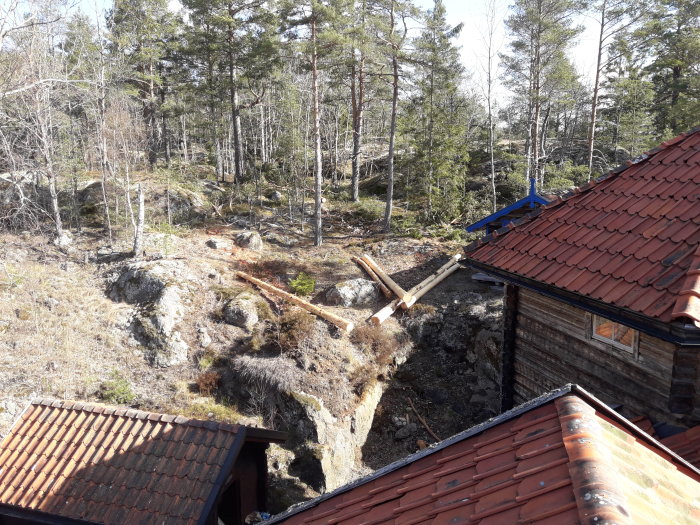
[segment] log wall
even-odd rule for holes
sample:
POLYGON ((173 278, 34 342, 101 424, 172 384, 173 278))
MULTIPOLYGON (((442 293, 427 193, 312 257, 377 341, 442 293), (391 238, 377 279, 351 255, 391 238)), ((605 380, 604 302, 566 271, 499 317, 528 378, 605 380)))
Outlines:
POLYGON ((577 383, 608 404, 623 404, 632 413, 649 415, 652 419, 669 422, 680 421, 681 416, 673 417, 669 409, 676 345, 639 332, 637 349, 633 353, 591 338, 592 315, 586 311, 520 287, 518 297, 514 349, 514 401, 516 405, 545 392, 569 383, 577 383))

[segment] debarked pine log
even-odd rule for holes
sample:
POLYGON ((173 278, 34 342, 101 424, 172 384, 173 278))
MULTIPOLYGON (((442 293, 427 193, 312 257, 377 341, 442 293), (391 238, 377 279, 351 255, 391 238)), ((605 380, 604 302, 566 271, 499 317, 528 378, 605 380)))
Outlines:
POLYGON ((381 280, 374 270, 363 260, 358 257, 352 257, 352 260, 355 262, 375 281, 383 295, 388 298, 392 298, 393 294, 381 280))
POLYGON ((365 261, 370 268, 375 272, 386 285, 389 288, 402 300, 407 303, 413 300, 413 296, 401 288, 370 256, 365 254, 361 259, 365 261))
MULTIPOLYGON (((416 298, 407 308, 409 308, 419 299, 443 280, 460 268, 458 262, 462 254, 456 254, 445 264, 423 281, 409 290, 409 293, 416 298)), ((376 325, 380 325, 385 321, 401 306, 405 303, 400 299, 396 299, 374 314, 371 318, 371 322, 376 325)))
POLYGON ((236 276, 242 279, 249 281, 262 289, 282 298, 289 302, 298 306, 330 322, 336 326, 347 332, 351 332, 354 327, 354 323, 344 319, 334 314, 320 308, 308 302, 278 288, 241 271, 237 271, 236 276))

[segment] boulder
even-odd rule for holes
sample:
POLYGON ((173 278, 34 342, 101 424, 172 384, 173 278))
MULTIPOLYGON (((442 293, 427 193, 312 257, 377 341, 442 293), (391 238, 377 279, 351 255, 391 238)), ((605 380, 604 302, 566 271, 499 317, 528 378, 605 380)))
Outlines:
POLYGON ((414 423, 409 423, 401 428, 395 433, 395 438, 399 440, 406 439, 417 432, 417 425, 414 423))
POLYGON ((263 235, 264 240, 269 243, 277 245, 283 247, 290 247, 294 246, 298 244, 296 240, 290 237, 286 236, 279 235, 273 232, 268 232, 263 235))
POLYGON ((70 232, 64 230, 61 235, 57 237, 53 240, 53 244, 59 247, 65 247, 70 245, 73 241, 72 236, 70 232))
POLYGON ((339 282, 328 290, 325 295, 326 303, 330 305, 347 307, 364 306, 370 306, 375 304, 379 297, 377 288, 374 282, 366 279, 359 278, 339 282))
POLYGON ((211 248, 220 250, 223 249, 227 249, 231 248, 231 242, 227 240, 215 238, 211 238, 206 241, 206 245, 211 248))
POLYGON ((249 231, 239 233, 235 238, 235 241, 238 246, 252 250, 257 251, 261 251, 263 248, 263 242, 259 232, 249 231))
POLYGON ((273 191, 270 195, 269 199, 273 202, 277 203, 281 202, 283 197, 281 193, 278 191, 273 191))
POLYGON ((258 322, 259 318, 257 308, 257 302, 256 298, 247 293, 243 293, 227 302, 223 307, 222 312, 225 322, 244 329, 251 331, 258 322))

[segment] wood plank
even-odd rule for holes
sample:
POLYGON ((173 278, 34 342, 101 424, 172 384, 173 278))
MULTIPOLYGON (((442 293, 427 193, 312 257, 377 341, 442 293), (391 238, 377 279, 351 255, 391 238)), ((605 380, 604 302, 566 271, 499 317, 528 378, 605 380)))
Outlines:
POLYGON ((516 356, 515 368, 516 372, 516 381, 521 381, 523 377, 534 383, 548 385, 550 382, 558 387, 570 382, 574 382, 581 385, 595 395, 609 402, 621 403, 631 410, 643 414, 664 418, 668 412, 667 404, 668 400, 666 396, 652 389, 641 389, 634 391, 623 387, 624 383, 599 376, 583 370, 559 370, 554 373, 552 363, 559 361, 532 348, 531 353, 527 356, 522 352, 516 356), (575 381, 570 380, 571 376, 575 377, 575 381), (547 375, 542 377, 543 372, 547 375))
POLYGON ((521 327, 533 325, 529 331, 537 334, 548 333, 549 337, 565 347, 575 347, 578 353, 585 353, 593 360, 600 360, 601 356, 614 360, 618 367, 630 366, 647 372, 662 379, 670 378, 672 370, 672 364, 665 360, 661 362, 652 359, 646 355, 641 359, 636 359, 634 355, 614 348, 605 343, 582 337, 574 331, 564 329, 539 322, 544 317, 523 312, 518 321, 521 327))
POLYGON ((570 355, 564 357, 538 346, 519 341, 516 357, 516 369, 519 361, 528 362, 535 372, 533 379, 542 378, 550 378, 555 384, 561 382, 560 386, 569 382, 582 384, 586 388, 587 383, 593 394, 600 396, 606 394, 612 399, 616 399, 621 403, 623 399, 634 400, 634 405, 642 414, 644 408, 651 405, 656 407, 660 410, 667 410, 669 387, 659 381, 649 377, 642 380, 632 378, 626 375, 629 370, 619 373, 608 370, 606 366, 581 359, 572 360, 570 355))

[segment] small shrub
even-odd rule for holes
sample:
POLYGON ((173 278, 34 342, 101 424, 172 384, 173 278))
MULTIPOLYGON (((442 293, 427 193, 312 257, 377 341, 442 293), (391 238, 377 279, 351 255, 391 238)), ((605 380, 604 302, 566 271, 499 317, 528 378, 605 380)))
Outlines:
POLYGON ((200 373, 195 382, 197 386, 199 393, 206 396, 211 396, 219 387, 221 378, 221 374, 211 370, 200 373))
POLYGON ((116 370, 113 370, 110 375, 110 379, 102 383, 100 387, 99 397, 106 402, 116 404, 128 404, 132 403, 136 396, 133 392, 129 381, 116 370))
POLYGON ((302 310, 295 309, 286 312, 279 318, 278 331, 279 335, 278 340, 279 345, 282 352, 287 352, 298 348, 302 343, 310 338, 315 328, 315 320, 314 316, 302 310))
POLYGON ((314 291, 316 282, 315 279, 310 276, 304 272, 300 272, 295 279, 290 280, 289 284, 290 288, 294 294, 301 296, 305 296, 310 294, 314 291))
POLYGON ((199 356, 198 363, 200 370, 205 371, 213 366, 217 365, 221 361, 221 357, 214 351, 209 349, 199 356))
POLYGON ((367 325, 363 325, 356 328, 350 335, 351 342, 368 354, 374 357, 375 362, 380 368, 389 365, 393 360, 394 353, 398 351, 400 344, 395 336, 383 330, 381 326, 367 325))
POLYGON ((256 302, 255 307, 256 305, 256 311, 258 315, 259 320, 268 321, 272 321, 277 317, 274 313, 267 302, 263 299, 256 302))
POLYGON ((241 286, 227 286, 215 285, 210 287, 210 289, 216 296, 217 300, 222 301, 226 301, 234 298, 241 293, 245 288, 241 286))
POLYGON ((270 260, 261 260, 250 262, 244 261, 245 270, 252 275, 263 280, 274 280, 285 274, 289 270, 290 262, 288 261, 276 259, 272 259, 270 260))
POLYGON ((435 306, 418 303, 413 306, 404 313, 410 318, 416 318, 424 316, 432 316, 436 314, 437 310, 435 306))
POLYGON ((372 366, 366 364, 357 367, 348 374, 348 380, 353 389, 354 393, 360 397, 368 385, 372 382, 374 375, 372 366))

